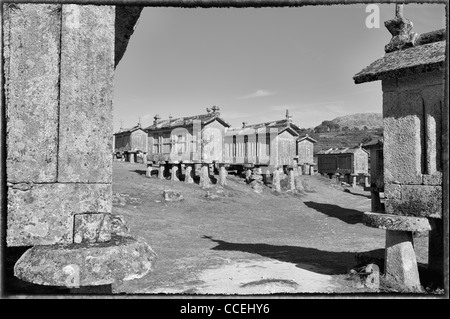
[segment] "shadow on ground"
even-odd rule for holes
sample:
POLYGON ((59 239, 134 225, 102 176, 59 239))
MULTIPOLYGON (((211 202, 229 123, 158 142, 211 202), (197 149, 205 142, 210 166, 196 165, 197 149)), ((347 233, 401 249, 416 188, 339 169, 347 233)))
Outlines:
POLYGON ((371 196, 370 195, 360 194, 362 193, 353 192, 349 189, 344 189, 344 192, 353 195, 364 197, 368 199, 371 199, 371 196))
POLYGON ((337 218, 349 224, 353 224, 362 223, 363 212, 353 209, 344 208, 337 205, 330 204, 318 203, 310 201, 305 201, 304 204, 308 207, 334 218, 337 218))
MULTIPOLYGON (((329 275, 346 274, 349 269, 357 265, 356 252, 334 252, 324 251, 312 248, 282 245, 272 245, 260 243, 233 243, 220 240, 205 235, 201 238, 210 240, 218 245, 211 250, 228 251, 238 251, 255 254, 285 262, 294 263, 297 267, 318 273, 329 275)), ((384 248, 375 250, 364 252, 365 255, 379 255, 384 252, 384 248)))

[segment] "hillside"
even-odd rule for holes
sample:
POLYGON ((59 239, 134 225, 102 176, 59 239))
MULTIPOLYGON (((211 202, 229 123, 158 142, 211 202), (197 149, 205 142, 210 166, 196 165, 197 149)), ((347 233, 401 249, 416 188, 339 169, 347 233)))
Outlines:
POLYGON ((357 127, 360 129, 363 129, 365 125, 367 128, 372 129, 379 128, 383 126, 382 113, 356 113, 358 114, 353 114, 335 118, 331 122, 338 124, 340 128, 347 127, 350 129, 357 127))

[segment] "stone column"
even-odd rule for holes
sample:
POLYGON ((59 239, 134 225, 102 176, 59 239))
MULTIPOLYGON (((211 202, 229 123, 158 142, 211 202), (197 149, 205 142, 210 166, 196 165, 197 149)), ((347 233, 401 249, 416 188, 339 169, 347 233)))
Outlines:
POLYGON ((159 165, 158 175, 158 179, 164 179, 165 177, 165 164, 161 163, 159 165))
POLYGON ((342 174, 338 173, 335 173, 334 175, 336 182, 340 183, 340 175, 342 174))
POLYGON ((364 174, 364 182, 365 188, 369 188, 370 186, 369 179, 370 175, 368 174, 364 174))
POLYGON ((355 188, 357 187, 357 180, 358 174, 351 174, 352 180, 352 187, 355 188))
POLYGON ((303 175, 303 165, 299 165, 298 168, 298 175, 303 175))
POLYGON ((304 191, 304 187, 302 182, 302 178, 299 176, 298 175, 295 179, 295 186, 296 190, 300 191, 304 191))
POLYGON ((281 192, 280 177, 280 173, 279 169, 275 169, 273 173, 272 186, 275 191, 279 193, 281 192))
POLYGON ((146 176, 149 177, 151 177, 152 170, 153 170, 152 164, 147 164, 146 176))
POLYGON ((219 165, 219 183, 222 187, 223 186, 227 185, 226 179, 227 175, 227 170, 226 172, 225 164, 221 163, 219 165))
POLYGON ((171 180, 174 181, 179 181, 178 174, 178 165, 176 164, 172 164, 171 173, 171 180))
POLYGON ((309 173, 310 175, 314 175, 314 165, 310 165, 309 173))
POLYGON ((390 230, 386 230, 385 270, 386 277, 391 280, 398 282, 407 287, 413 289, 420 289, 421 286, 419 276, 416 258, 413 245, 413 239, 412 232, 390 230))
POLYGON ((292 167, 289 167, 288 170, 289 176, 288 174, 289 187, 292 192, 294 192, 296 190, 295 183, 295 177, 294 172, 292 167))
POLYGON ((135 153, 129 152, 128 154, 129 158, 129 162, 132 163, 136 162, 135 161, 135 153))
POLYGON ((246 169, 245 178, 247 183, 251 182, 250 181, 250 178, 252 174, 252 170, 249 168, 246 169))
POLYGON ((203 163, 201 164, 200 181, 200 186, 202 187, 206 187, 210 186, 211 183, 209 175, 209 164, 207 163, 203 163))
POLYGON ((185 175, 184 183, 192 183, 194 182, 193 177, 192 165, 188 164, 186 164, 185 175))

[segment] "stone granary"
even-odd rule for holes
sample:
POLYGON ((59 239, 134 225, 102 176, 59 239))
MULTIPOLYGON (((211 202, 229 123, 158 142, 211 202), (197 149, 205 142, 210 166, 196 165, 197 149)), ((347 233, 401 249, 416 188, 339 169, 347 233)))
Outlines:
MULTIPOLYGON (((148 135, 148 154, 147 159, 152 162, 154 166, 161 166, 160 173, 161 178, 171 170, 171 179, 178 180, 181 175, 184 175, 185 181, 191 181, 194 173, 201 167, 202 173, 201 178, 202 182, 207 182, 212 164, 223 165, 223 138, 224 132, 230 125, 220 117, 219 107, 215 106, 206 109, 208 113, 194 116, 177 118, 170 118, 166 120, 161 120, 158 114, 154 118, 154 123, 144 129, 148 135)), ((152 165, 148 165, 150 170, 152 165)))
POLYGON ((298 157, 297 161, 299 166, 303 167, 303 174, 313 174, 314 170, 314 144, 318 142, 307 134, 304 136, 298 138, 297 143, 297 149, 296 153, 298 157))
POLYGON ((369 142, 363 145, 363 148, 369 151, 370 155, 370 182, 366 185, 364 189, 371 192, 371 201, 372 205, 371 210, 374 212, 383 211, 384 209, 380 199, 380 193, 384 193, 384 180, 383 149, 383 137, 369 142))
POLYGON ((346 181, 356 187, 357 179, 358 176, 363 176, 368 174, 368 152, 360 146, 350 148, 333 148, 326 150, 322 150, 316 153, 318 166, 318 173, 322 174, 326 174, 330 176, 335 175, 339 181, 342 175, 344 176, 346 181))
POLYGON ((1 176, 7 176, 6 247, 31 246, 14 265, 15 277, 34 284, 82 289, 94 286, 105 287, 119 281, 140 278, 152 270, 157 256, 145 241, 117 231, 115 225, 123 219, 112 215, 112 109, 114 69, 122 56, 142 8, 67 4, 30 4, 4 3, 3 7, 2 24, 3 33, 2 56, 4 67, 4 96, 6 120, 6 174, 1 176))
POLYGON ((364 220, 367 226, 386 229, 386 248, 385 275, 411 289, 421 288, 413 245, 412 231, 429 231, 429 246, 428 269, 443 279, 443 224, 442 219, 449 211, 444 209, 443 182, 448 171, 448 139, 448 127, 445 123, 448 109, 444 102, 446 43, 444 29, 419 35, 412 32, 412 22, 403 17, 403 6, 397 5, 395 18, 384 23, 393 37, 385 49, 386 54, 354 76, 355 84, 381 80, 383 93, 384 155, 384 183, 386 212, 372 213, 365 213, 364 220))
POLYGON ((118 132, 114 133, 114 158, 122 158, 130 162, 137 162, 137 157, 138 153, 142 154, 144 163, 146 162, 147 156, 147 132, 142 129, 140 123, 132 128, 126 129, 120 129, 118 132))

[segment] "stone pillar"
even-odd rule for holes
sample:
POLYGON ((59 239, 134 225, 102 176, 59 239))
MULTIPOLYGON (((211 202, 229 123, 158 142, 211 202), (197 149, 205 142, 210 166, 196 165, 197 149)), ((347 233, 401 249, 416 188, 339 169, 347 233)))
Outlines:
POLYGON ((357 187, 357 180, 358 174, 351 174, 352 180, 352 187, 355 188, 357 187))
POLYGON ((129 152, 128 154, 129 158, 129 162, 131 163, 135 163, 135 153, 129 152))
POLYGON ((200 181, 200 186, 202 187, 206 187, 210 186, 211 183, 209 175, 209 164, 207 163, 203 163, 201 164, 200 181))
POLYGON ((279 169, 275 169, 273 173, 272 186, 275 191, 280 193, 281 192, 280 177, 280 171, 279 169))
POLYGON ((263 173, 263 181, 264 185, 268 185, 270 180, 271 180, 270 176, 271 178, 270 172, 268 169, 265 173, 264 175, 263 173))
POLYGON ((153 170, 152 164, 147 164, 146 176, 149 177, 151 177, 152 170, 153 170))
POLYGON ((158 175, 158 179, 165 179, 165 164, 161 163, 159 165, 158 175))
POLYGON ((295 179, 295 188, 299 191, 304 191, 304 187, 303 185, 301 176, 297 176, 295 179))
POLYGON ((365 188, 369 188, 370 186, 369 177, 371 176, 368 174, 364 174, 364 186, 365 188))
POLYGON ((184 183, 192 183, 194 182, 193 177, 192 165, 188 164, 186 164, 185 175, 184 183))
POLYGON ((294 172, 292 167, 289 167, 288 170, 289 176, 288 174, 289 188, 293 193, 296 189, 295 184, 295 179, 294 172))
POLYGON ((252 174, 252 170, 249 168, 247 168, 245 174, 245 178, 247 183, 251 182, 250 181, 250 178, 252 174))
POLYGON ((309 173, 310 175, 314 175, 314 165, 310 165, 309 173))
POLYGON ((221 163, 219 165, 219 183, 222 187, 223 186, 227 185, 226 179, 227 175, 227 170, 226 172, 225 164, 221 163))
POLYGON ((174 181, 179 181, 178 174, 178 165, 176 164, 172 164, 171 173, 171 180, 174 181))
POLYGON ((334 175, 336 182, 340 183, 340 175, 342 174, 338 173, 335 173, 334 175))
POLYGON ((298 175, 303 175, 303 165, 299 165, 298 168, 298 175))
POLYGON ((413 245, 413 239, 412 232, 390 230, 386 230, 385 270, 385 274, 387 279, 400 283, 406 287, 415 290, 415 289, 420 290, 420 286, 421 288, 416 258, 413 245))

